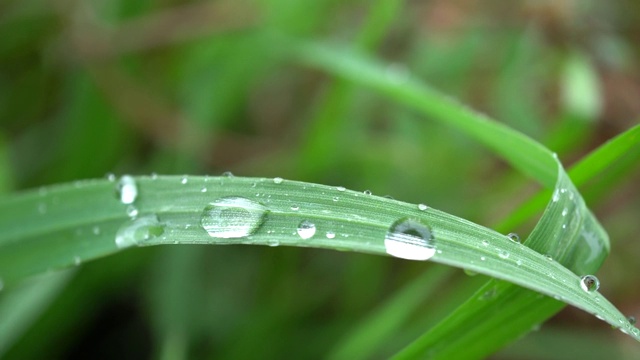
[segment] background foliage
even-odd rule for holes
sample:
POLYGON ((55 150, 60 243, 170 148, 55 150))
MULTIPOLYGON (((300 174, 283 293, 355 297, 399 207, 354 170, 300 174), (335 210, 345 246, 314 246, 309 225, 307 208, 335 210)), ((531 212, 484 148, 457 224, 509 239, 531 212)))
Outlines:
MULTIPOLYGON (((538 188, 472 140, 377 95, 303 66, 287 55, 287 45, 271 34, 345 44, 390 63, 389 74, 416 77, 547 145, 567 166, 609 138, 635 124, 640 108, 638 45, 640 6, 634 2, 558 1, 497 2, 297 1, 42 1, 2 1, 0 9, 0 191, 5 192, 114 173, 219 174, 226 170, 242 176, 277 176, 387 194, 401 200, 424 204, 493 227, 538 188)), ((292 248, 178 246, 137 249, 79 266, 78 271, 50 275, 60 289, 33 314, 33 325, 8 351, 7 358, 97 356, 138 355, 245 358, 259 353, 263 358, 312 357, 330 352, 357 324, 402 286, 437 265, 356 254, 292 248)), ((584 197, 610 234, 613 250, 600 273, 601 292, 626 313, 639 315, 637 278, 640 249, 634 242, 640 230, 638 148, 606 173, 581 188, 584 197)), ((584 349, 586 358, 601 358, 603 353, 624 355, 631 342, 590 316, 569 308, 495 358, 563 358, 567 349, 584 349)), ((413 295, 424 304, 396 336, 381 343, 379 357, 392 354, 444 316, 477 288, 456 286, 468 275, 454 270, 434 293, 413 295)), ((512 230, 524 235, 531 230, 531 225, 512 230)))

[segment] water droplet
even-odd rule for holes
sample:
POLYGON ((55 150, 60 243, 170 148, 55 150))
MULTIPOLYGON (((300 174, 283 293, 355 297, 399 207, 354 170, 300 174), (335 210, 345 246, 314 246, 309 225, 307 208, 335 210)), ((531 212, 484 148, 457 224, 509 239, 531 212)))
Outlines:
POLYGON ((267 243, 268 246, 272 247, 276 247, 280 245, 279 241, 275 240, 268 240, 267 243))
POLYGON ((93 234, 95 235, 99 235, 101 231, 99 226, 94 226, 92 229, 93 234))
POLYGON ((586 275, 581 277, 580 285, 583 290, 587 292, 594 292, 598 290, 599 288, 599 281, 596 276, 590 275, 586 275))
POLYGON ((640 336, 640 329, 634 327, 634 328, 631 329, 631 333, 632 332, 634 336, 640 336))
POLYGON ((436 252, 432 231, 428 226, 416 220, 406 218, 398 220, 392 224, 385 238, 385 249, 388 254, 397 257, 412 260, 429 260, 436 252))
POLYGON ((333 201, 336 202, 339 200, 339 197, 335 196, 334 198, 333 196, 333 201))
POLYGON ((568 214, 568 209, 566 208, 565 207, 562 211, 561 215, 564 217, 565 216, 568 214))
POLYGON ((509 258, 510 254, 504 250, 499 252, 499 257, 503 259, 505 259, 509 258))
POLYGON ((485 256, 481 256, 480 259, 481 261, 485 261, 486 259, 486 257, 485 256))
POLYGON ((223 178, 224 177, 228 177, 229 178, 234 177, 233 173, 229 171, 226 171, 222 173, 223 178))
POLYGON ((420 203, 422 204, 418 204, 418 209, 422 211, 424 211, 428 209, 428 206, 424 204, 420 203))
POLYGON ((478 275, 478 273, 472 270, 467 269, 463 269, 464 273, 469 276, 474 276, 478 275))
POLYGON ((283 182, 283 178, 279 177, 275 177, 273 180, 274 183, 277 184, 281 184, 283 182))
POLYGON ((136 200, 138 193, 137 186, 135 180, 132 176, 128 175, 123 175, 118 182, 116 189, 117 194, 120 200, 124 204, 132 204, 136 200))
POLYGON ((487 240, 482 240, 482 244, 483 246, 487 246, 489 245, 489 241, 487 240))
POLYGON ((547 260, 549 261, 553 261, 553 260, 552 256, 547 254, 548 255, 544 255, 547 260))
POLYGON ((79 266, 81 263, 81 258, 77 256, 75 256, 74 259, 74 264, 75 266, 79 266))
POLYGON ((303 220, 298 226, 296 231, 299 236, 303 239, 308 239, 314 236, 316 231, 316 229, 315 224, 307 220, 303 220))
POLYGON ((126 248, 135 245, 141 245, 143 242, 161 235, 164 233, 164 225, 160 223, 159 218, 155 215, 147 215, 137 219, 128 221, 121 226, 117 232, 115 242, 118 248, 126 248))
POLYGON ((207 191, 207 187, 205 186, 203 186, 200 191, 203 193, 206 193, 207 191))
POLYGON ((335 233, 331 231, 327 231, 326 233, 326 237, 329 239, 334 239, 336 235, 335 233))
POLYGON ((363 193, 366 195, 372 195, 372 192, 369 190, 365 190, 363 193))
POLYGON ((296 211, 300 210, 299 209, 299 206, 296 204, 292 205, 291 206, 291 210, 296 211))
POLYGON ((150 175, 151 180, 155 180, 153 181, 157 180, 158 176, 158 174, 154 172, 150 174, 150 175))
POLYGON ((129 205, 128 207, 127 205, 126 211, 127 215, 131 218, 135 218, 139 213, 138 209, 133 205, 129 205))
POLYGON ((116 178, 115 174, 111 173, 107 173, 106 176, 107 180, 111 182, 113 182, 117 179, 116 178))
POLYGON ((626 318, 628 319, 626 320, 630 323, 628 324, 634 325, 636 324, 636 320, 635 316, 630 316, 626 318))
POLYGON ((516 233, 509 233, 507 236, 509 239, 517 243, 520 243, 520 238, 518 234, 516 233))
POLYGON ((560 193, 558 189, 556 189, 553 194, 552 201, 554 202, 558 202, 560 198, 560 193))
POLYGON ((384 198, 391 199, 391 200, 395 200, 395 198, 393 196, 389 195, 384 195, 384 198))
POLYGON ((518 259, 516 262, 517 265, 520 266, 522 265, 522 260, 518 259))
POLYGON ((188 183, 188 178, 186 175, 182 177, 181 180, 181 184, 183 184, 183 185, 188 183))
POLYGON ((264 221, 269 210, 264 205, 248 199, 240 197, 223 197, 208 204, 204 209, 201 216, 201 225, 211 237, 218 238, 240 238, 248 236, 256 232, 264 221))
POLYGON ((335 190, 341 191, 339 192, 343 192, 347 189, 345 187, 339 186, 335 188, 337 189, 335 190))

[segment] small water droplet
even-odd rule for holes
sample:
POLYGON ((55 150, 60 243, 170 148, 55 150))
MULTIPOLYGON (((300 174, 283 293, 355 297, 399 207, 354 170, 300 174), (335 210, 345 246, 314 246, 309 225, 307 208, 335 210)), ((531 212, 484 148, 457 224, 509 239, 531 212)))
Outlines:
POLYGON ((316 229, 315 224, 307 220, 302 220, 304 221, 301 221, 296 230, 298 235, 303 239, 308 239, 314 236, 316 231, 316 229))
POLYGON ((275 177, 273 180, 274 183, 277 184, 281 184, 283 182, 283 178, 279 177, 275 177))
POLYGON ((362 192, 366 195, 372 195, 372 192, 370 190, 366 190, 362 192))
POLYGON ((631 329, 631 333, 632 332, 634 336, 640 336, 640 329, 634 327, 634 328, 631 329))
POLYGON ((510 254, 507 252, 503 250, 499 252, 499 256, 500 258, 505 259, 509 258, 510 254))
POLYGON ((517 265, 520 266, 522 265, 522 260, 520 259, 519 258, 516 262, 517 265))
POLYGON ((430 227, 416 220, 406 218, 398 220, 392 224, 385 238, 385 249, 388 254, 397 257, 412 260, 428 260, 436 253, 434 238, 430 227))
POLYGON ((391 199, 391 200, 395 200, 395 198, 393 196, 389 195, 384 195, 384 198, 391 199))
POLYGON ((422 204, 418 204, 418 209, 422 211, 424 211, 428 209, 428 206, 424 204, 420 203, 422 204))
POLYGON ((201 215, 201 225, 211 237, 218 238, 240 238, 248 236, 256 232, 264 221, 269 210, 263 205, 254 201, 241 197, 223 197, 208 204, 204 209, 201 215))
POLYGON ((480 259, 481 261, 485 261, 486 259, 486 257, 485 256, 481 256, 480 259))
POLYGON ((336 202, 339 200, 339 197, 335 196, 334 198, 333 196, 333 201, 336 202))
POLYGON ((280 245, 279 241, 275 240, 268 240, 267 243, 268 246, 272 247, 276 247, 280 245))
POLYGON ((520 243, 520 238, 518 234, 516 233, 509 233, 507 236, 509 239, 517 243, 520 243))
POLYGON ((135 218, 139 213, 138 209, 133 205, 128 205, 126 209, 126 211, 127 215, 131 218, 135 218))
POLYGON ((188 183, 188 178, 185 174, 183 177, 182 175, 181 181, 180 181, 183 185, 188 183))
POLYGON ((474 276, 478 275, 478 273, 472 270, 467 269, 463 269, 464 273, 469 276, 474 276))
POLYGON ((229 178, 234 177, 233 173, 230 171, 226 171, 222 173, 222 176, 225 177, 229 178))
POLYGON ((74 264, 75 266, 79 266, 81 263, 82 262, 80 257, 76 256, 74 258, 74 264))
POLYGON ((128 221, 121 226, 117 232, 115 242, 118 248, 126 248, 135 245, 141 245, 143 242, 161 235, 164 233, 164 225, 160 223, 159 218, 155 215, 147 215, 137 219, 128 221))
POLYGON ((329 239, 334 239, 336 235, 335 233, 331 231, 327 231, 326 233, 326 237, 329 239))
POLYGON ((92 229, 93 234, 95 235, 99 235, 101 232, 100 227, 98 226, 94 226, 92 229))
POLYGON ((628 324, 635 325, 637 320, 636 320, 635 316, 631 316, 627 317, 627 321, 630 323, 628 324))
POLYGON ((582 276, 580 281, 580 285, 583 290, 587 292, 594 292, 598 290, 599 288, 599 281, 596 276, 590 275, 584 275, 586 276, 582 276))
POLYGON ((137 185, 134 178, 129 175, 123 175, 118 182, 116 188, 116 192, 120 201, 124 204, 132 204, 136 199, 138 194, 137 185))
POLYGON ((202 192, 200 193, 206 193, 207 191, 207 187, 205 186, 203 186, 200 191, 202 192))
POLYGON ((549 261, 553 261, 553 260, 552 256, 547 254, 548 255, 544 255, 547 260, 549 261))
POLYGON ((115 174, 111 173, 107 173, 106 176, 107 180, 111 182, 113 182, 117 179, 116 178, 115 174))
POLYGON ((489 241, 487 240, 482 240, 482 244, 483 246, 487 246, 489 245, 489 241))
POLYGON ((335 190, 341 191, 339 192, 343 192, 347 189, 345 187, 339 186, 335 188, 337 189, 335 190))
POLYGON ((565 207, 562 211, 561 215, 564 217, 565 216, 568 214, 568 209, 566 208, 565 207))
POLYGON ((291 206, 291 210, 296 211, 300 210, 299 209, 299 206, 296 204, 292 205, 291 206))
POLYGON ((558 189, 556 189, 553 194, 552 201, 554 202, 558 202, 560 198, 560 193, 558 189))
POLYGON ((151 180, 155 181, 156 179, 157 181, 158 175, 158 174, 154 172, 153 171, 150 175, 151 180))

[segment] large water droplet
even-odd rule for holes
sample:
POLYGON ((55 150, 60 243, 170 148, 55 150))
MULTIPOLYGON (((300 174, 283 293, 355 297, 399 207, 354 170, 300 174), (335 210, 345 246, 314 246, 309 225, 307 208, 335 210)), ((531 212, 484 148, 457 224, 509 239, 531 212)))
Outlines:
POLYGON ((598 290, 599 288, 599 281, 596 276, 590 275, 586 275, 581 277, 580 285, 583 290, 587 292, 594 292, 598 290))
POLYGON ((636 316, 629 316, 627 319, 627 320, 631 325, 635 325, 637 321, 635 317, 636 316))
POLYGON ((274 183, 277 184, 281 184, 283 182, 283 178, 279 177, 275 177, 273 180, 274 183))
POLYGON ((137 186, 135 180, 132 176, 128 175, 123 175, 117 183, 116 190, 118 197, 123 204, 132 204, 136 200, 138 193, 137 186))
POLYGON ((120 248, 124 248, 136 245, 139 245, 148 240, 164 234, 164 225, 161 223, 156 215, 146 215, 134 220, 128 221, 121 226, 116 235, 115 243, 120 248))
POLYGON ((422 204, 418 204, 418 209, 422 211, 424 211, 428 209, 428 206, 424 204, 420 203, 422 204))
POLYGON ((307 220, 303 220, 298 226, 296 231, 299 236, 303 239, 308 239, 314 236, 316 231, 316 229, 315 224, 307 220))
POLYGON ((241 197, 223 197, 208 204, 204 209, 201 216, 201 225, 211 237, 218 238, 240 238, 248 236, 256 232, 264 221, 269 210, 263 205, 254 201, 241 197))
POLYGON ((406 218, 398 220, 392 224, 385 238, 385 246, 387 254, 397 257, 412 260, 428 260, 435 254, 436 250, 431 229, 426 225, 416 220, 406 218))

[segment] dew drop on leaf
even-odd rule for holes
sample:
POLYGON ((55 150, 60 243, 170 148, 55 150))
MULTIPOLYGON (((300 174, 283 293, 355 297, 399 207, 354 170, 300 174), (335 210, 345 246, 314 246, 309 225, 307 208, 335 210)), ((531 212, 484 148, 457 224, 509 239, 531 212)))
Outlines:
POLYGON ((503 259, 505 259, 509 258, 510 254, 508 252, 504 251, 500 251, 499 253, 499 257, 503 259))
POLYGON ((314 236, 316 231, 316 229, 315 224, 307 220, 302 220, 304 221, 301 221, 296 230, 298 235, 303 239, 308 239, 314 236))
POLYGON ((629 316, 627 319, 627 320, 631 325, 635 325, 636 324, 636 320, 635 316, 629 316))
POLYGON ((428 209, 428 206, 424 204, 420 203, 422 204, 418 204, 418 209, 422 211, 424 211, 428 209))
POLYGON ((283 182, 283 178, 279 177, 275 177, 273 180, 274 183, 277 184, 281 184, 283 182))
POLYGON ((586 275, 581 277, 580 285, 583 290, 587 292, 594 292, 598 290, 600 285, 599 281, 596 276, 590 275, 586 275))
POLYGON ((428 260, 435 254, 436 250, 432 231, 429 226, 416 220, 407 218, 403 218, 394 222, 390 227, 386 235, 384 243, 386 251, 389 255, 410 260, 428 260))
POLYGON ((136 219, 125 222, 119 229, 116 235, 115 242, 118 248, 125 248, 136 245, 139 245, 164 233, 164 224, 161 223, 156 215, 147 215, 136 219))
POLYGON ((509 239, 517 243, 520 243, 520 238, 518 234, 516 233, 509 233, 507 236, 509 239))
POLYGON ((240 238, 248 236, 256 232, 264 221, 269 210, 263 205, 257 202, 241 197, 222 197, 208 204, 204 209, 201 215, 200 223, 203 228, 211 237, 218 238, 240 238))
POLYGON ((129 175, 123 175, 119 180, 116 186, 116 193, 120 201, 124 204, 132 204, 136 200, 138 193, 137 185, 134 178, 129 175))
POLYGON ((327 231, 326 233, 326 237, 329 239, 334 239, 336 235, 335 233, 331 231, 327 231))
POLYGON ((339 186, 335 188, 337 189, 335 190, 341 191, 339 192, 343 192, 347 189, 345 187, 339 186))

